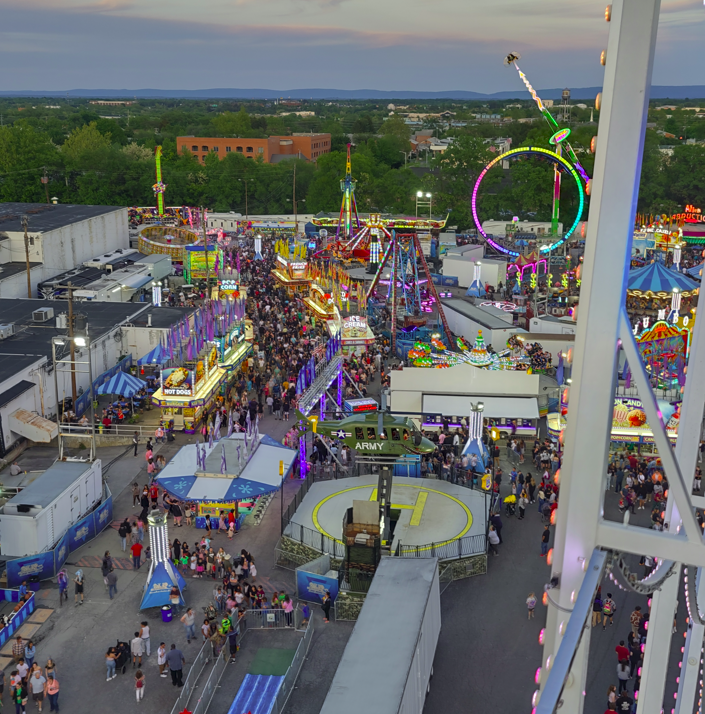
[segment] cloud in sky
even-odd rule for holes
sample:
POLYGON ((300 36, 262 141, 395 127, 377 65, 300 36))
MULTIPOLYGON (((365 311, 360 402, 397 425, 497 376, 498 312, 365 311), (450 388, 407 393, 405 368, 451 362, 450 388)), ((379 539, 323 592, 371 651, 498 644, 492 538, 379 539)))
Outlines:
MULTIPOLYGON (((152 0, 146 4, 122 0, 66 0, 58 7, 55 0, 0 0, 0 58, 3 68, 0 90, 99 88, 275 88, 408 89, 438 91, 452 89, 491 92, 517 88, 517 76, 501 64, 510 49, 523 53, 521 65, 536 87, 577 87, 601 85, 603 73, 597 58, 607 42, 609 25, 603 21, 604 2, 582 2, 575 0, 436 0, 431 4, 417 0, 205 0, 152 0)), ((663 4, 654 75, 655 84, 703 84, 700 55, 705 14, 698 0, 676 0, 663 4)))

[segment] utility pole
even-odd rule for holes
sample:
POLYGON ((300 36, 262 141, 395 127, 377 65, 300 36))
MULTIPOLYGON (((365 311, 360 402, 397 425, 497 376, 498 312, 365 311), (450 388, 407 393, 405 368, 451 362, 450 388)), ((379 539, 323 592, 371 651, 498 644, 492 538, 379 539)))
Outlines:
POLYGON ((47 173, 46 166, 43 167, 44 171, 44 175, 41 179, 41 183, 44 184, 46 196, 46 201, 48 205, 50 202, 48 192, 48 178, 47 173))
POLYGON ((29 220, 27 215, 23 215, 21 221, 24 231, 24 241, 26 261, 27 285, 27 295, 30 300, 32 297, 30 269, 29 248, 28 223, 29 220))
POLYGON ((68 320, 69 344, 71 367, 72 408, 74 410, 77 396, 75 365, 74 325, 73 306, 73 287, 71 282, 67 283, 68 295, 68 320))
POLYGON ((294 211, 295 223, 295 235, 299 234, 298 233, 298 222, 297 213, 296 190, 296 163, 294 164, 293 181, 293 191, 292 198, 294 211))

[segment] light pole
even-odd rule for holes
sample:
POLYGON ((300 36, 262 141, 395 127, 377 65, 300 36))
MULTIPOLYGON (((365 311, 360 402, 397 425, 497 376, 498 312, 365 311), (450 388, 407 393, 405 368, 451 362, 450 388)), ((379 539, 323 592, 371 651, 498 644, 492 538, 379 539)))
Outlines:
POLYGON ((429 211, 429 219, 431 218, 432 208, 432 194, 429 192, 417 191, 416 196, 416 217, 418 217, 419 206, 424 207, 428 207, 429 211))
POLYGON ((27 295, 30 300, 32 298, 31 281, 30 270, 29 247, 28 224, 29 219, 27 215, 23 215, 21 219, 21 224, 24 231, 24 242, 26 261, 27 283, 27 295))
POLYGON ((249 179, 238 179, 239 182, 244 182, 245 184, 245 196, 246 202, 245 200, 246 216, 246 222, 249 222, 248 199, 248 183, 249 179))
POLYGON ((401 150, 398 152, 404 154, 405 158, 405 162, 404 165, 406 169, 407 163, 407 158, 410 152, 401 151, 401 150))

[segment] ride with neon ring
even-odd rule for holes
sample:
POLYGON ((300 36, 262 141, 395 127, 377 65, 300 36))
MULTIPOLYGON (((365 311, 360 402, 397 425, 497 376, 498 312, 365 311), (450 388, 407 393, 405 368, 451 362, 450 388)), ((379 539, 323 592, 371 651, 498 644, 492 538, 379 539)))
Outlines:
POLYGON ((571 130, 567 127, 557 131, 550 137, 549 141, 552 145, 556 145, 567 139, 571 132, 571 130))
POLYGON ((473 189, 471 203, 473 217, 478 230, 488 243, 501 252, 516 257, 520 256, 519 252, 508 249, 489 238, 482 228, 477 212, 477 197, 479 188, 487 172, 499 162, 508 158, 524 155, 537 155, 544 156, 553 163, 566 169, 574 179, 578 190, 579 204, 576 218, 568 231, 558 240, 549 246, 539 248, 540 253, 546 254, 566 242, 576 229, 584 211, 585 196, 578 172, 566 159, 553 151, 539 147, 528 146, 512 149, 498 156, 485 166, 478 178, 473 189))

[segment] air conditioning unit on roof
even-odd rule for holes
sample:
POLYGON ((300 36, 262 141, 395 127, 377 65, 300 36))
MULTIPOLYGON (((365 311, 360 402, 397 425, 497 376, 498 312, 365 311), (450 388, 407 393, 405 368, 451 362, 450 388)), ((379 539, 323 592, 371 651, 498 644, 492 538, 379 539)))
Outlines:
POLYGON ((46 322, 54 317, 54 309, 50 307, 46 307, 32 312, 32 320, 35 322, 46 322))

